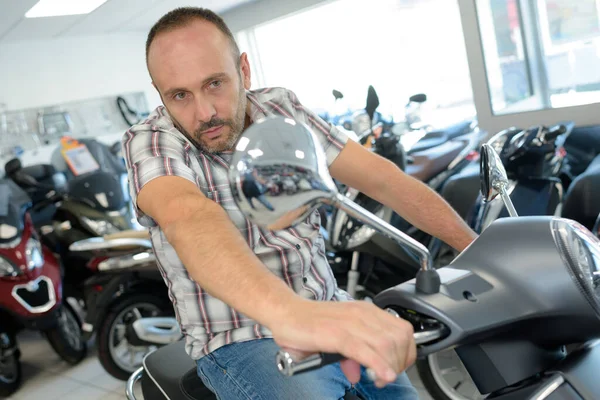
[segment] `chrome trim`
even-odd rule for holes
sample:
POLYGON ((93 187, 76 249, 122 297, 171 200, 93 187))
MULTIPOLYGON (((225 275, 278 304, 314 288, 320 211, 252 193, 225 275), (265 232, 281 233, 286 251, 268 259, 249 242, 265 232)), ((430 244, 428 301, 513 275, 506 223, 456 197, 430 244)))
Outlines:
POLYGON ((151 241, 147 239, 133 238, 120 238, 107 240, 101 237, 95 237, 82 240, 72 243, 69 247, 69 251, 83 251, 102 250, 115 249, 121 247, 141 247, 151 249, 152 247, 151 241))
POLYGON ((128 254, 121 256, 111 257, 103 261, 98 264, 98 271, 107 271, 112 270, 125 269, 134 267, 139 266, 143 266, 148 264, 152 264, 156 262, 156 257, 152 251, 146 251, 133 254, 128 254))
POLYGON ((561 386, 566 381, 562 375, 557 374, 552 378, 548 382, 529 397, 529 400, 545 400, 561 386))
POLYGON ((176 319, 171 317, 151 317, 149 318, 142 318, 135 321, 132 325, 136 335, 142 340, 156 344, 166 345, 175 342, 181 338, 181 332, 176 319))
POLYGON ((127 381, 126 386, 126 391, 125 389, 127 399, 130 400, 137 400, 134 393, 134 387, 138 380, 142 378, 144 370, 144 367, 140 367, 135 371, 131 374, 127 381))
MULTIPOLYGON (((504 209, 506 207, 501 197, 499 196, 493 200, 482 205, 485 209, 485 213, 482 220, 481 229, 482 232, 492 223, 497 219, 498 219, 500 214, 504 209)), ((507 193, 509 197, 516 188, 518 184, 518 181, 511 180, 507 189, 507 193)))
MULTIPOLYGON (((159 390, 160 390, 167 400, 170 400, 169 396, 166 393, 154 378, 149 370, 148 370, 145 362, 148 356, 154 352, 152 352, 147 354, 144 358, 142 362, 143 367, 146 372, 146 373, 154 383, 159 390)), ((135 397, 132 399, 130 400, 135 400, 135 397)))
POLYGON ((42 275, 37 278, 37 279, 24 284, 15 285, 12 289, 11 293, 12 297, 16 299, 26 310, 32 313, 42 313, 46 312, 56 305, 56 295, 54 289, 53 283, 51 279, 47 277, 42 275), (44 281, 48 284, 48 289, 49 301, 45 305, 34 307, 32 307, 23 300, 16 292, 19 288, 24 288, 30 292, 31 292, 30 287, 34 285, 39 285, 39 281, 44 281))

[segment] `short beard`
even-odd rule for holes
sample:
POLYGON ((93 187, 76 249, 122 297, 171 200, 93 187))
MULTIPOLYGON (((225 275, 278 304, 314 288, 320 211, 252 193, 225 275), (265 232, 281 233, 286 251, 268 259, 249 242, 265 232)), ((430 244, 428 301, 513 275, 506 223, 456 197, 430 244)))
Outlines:
POLYGON ((235 115, 233 119, 223 119, 214 117, 208 122, 203 124, 192 133, 187 131, 171 116, 174 126, 189 139, 201 150, 207 153, 212 154, 228 151, 233 149, 244 129, 245 124, 246 106, 247 101, 244 87, 240 84, 239 98, 235 115), (216 144, 210 144, 203 141, 202 136, 202 132, 218 126, 230 127, 226 137, 221 136, 216 144))

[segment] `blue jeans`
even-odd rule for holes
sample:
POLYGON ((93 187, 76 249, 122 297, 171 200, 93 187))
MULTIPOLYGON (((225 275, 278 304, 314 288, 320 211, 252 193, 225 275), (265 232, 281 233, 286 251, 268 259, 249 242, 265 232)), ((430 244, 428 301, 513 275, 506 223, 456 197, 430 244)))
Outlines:
POLYGON ((217 395, 218 400, 292 400, 332 400, 343 399, 346 390, 367 400, 376 399, 412 400, 419 399, 406 374, 401 374, 396 381, 381 389, 376 387, 368 378, 363 367, 360 381, 354 386, 347 380, 338 363, 292 377, 284 377, 278 370, 275 364, 275 356, 279 348, 272 339, 262 339, 230 344, 222 347, 197 361, 197 373, 206 386, 217 395))

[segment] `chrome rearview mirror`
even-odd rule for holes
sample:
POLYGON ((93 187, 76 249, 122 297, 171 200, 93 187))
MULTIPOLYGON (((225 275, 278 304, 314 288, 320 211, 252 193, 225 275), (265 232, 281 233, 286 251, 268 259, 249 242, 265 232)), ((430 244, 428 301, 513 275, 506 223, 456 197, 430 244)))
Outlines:
POLYGON ((230 180, 233 196, 241 211, 254 222, 271 230, 283 229, 296 224, 307 218, 321 203, 332 203, 337 193, 337 188, 328 173, 325 155, 320 145, 315 142, 316 137, 309 132, 307 127, 291 119, 276 118, 260 120, 248 128, 238 142, 230 167, 230 180))
POLYGON ((325 154, 318 139, 307 125, 289 118, 273 117, 256 122, 244 131, 237 144, 229 169, 229 179, 234 199, 241 211, 252 221, 271 230, 283 229, 305 220, 322 204, 330 204, 342 210, 351 216, 370 226, 418 254, 421 266, 416 282, 417 290, 426 293, 435 293, 439 291, 440 281, 437 271, 433 269, 429 252, 423 245, 361 207, 339 193, 329 173, 325 154))
POLYGON ((511 217, 516 217, 518 215, 508 193, 509 182, 506 171, 500 158, 492 146, 486 143, 482 145, 480 153, 480 177, 481 191, 484 201, 488 202, 493 200, 500 195, 511 217))

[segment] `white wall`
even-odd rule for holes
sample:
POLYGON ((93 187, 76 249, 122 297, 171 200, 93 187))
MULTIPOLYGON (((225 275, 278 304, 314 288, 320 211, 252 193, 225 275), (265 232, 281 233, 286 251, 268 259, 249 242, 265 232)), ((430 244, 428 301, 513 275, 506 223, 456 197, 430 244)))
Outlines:
MULTIPOLYGON (((145 42, 147 32, 91 36, 73 38, 54 38, 43 40, 8 43, 0 42, 0 104, 5 103, 8 110, 43 107, 62 103, 130 92, 145 91, 150 110, 161 104, 160 98, 152 86, 145 64, 145 42)), ((234 32, 304 9, 326 2, 331 0, 262 0, 255 3, 248 3, 223 14, 224 18, 234 32)))
POLYGON ((104 96, 110 96, 128 92, 145 91, 150 110, 160 104, 160 98, 153 87, 145 65, 145 33, 132 33, 72 38, 62 38, 14 43, 0 43, 0 103, 6 103, 8 110, 49 106, 61 103, 104 96))

